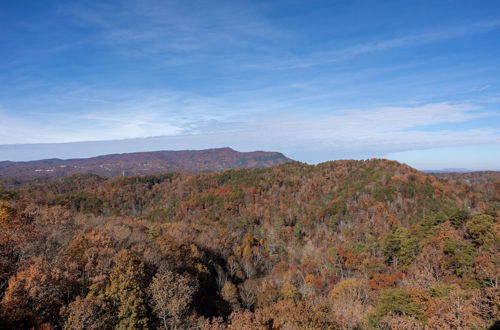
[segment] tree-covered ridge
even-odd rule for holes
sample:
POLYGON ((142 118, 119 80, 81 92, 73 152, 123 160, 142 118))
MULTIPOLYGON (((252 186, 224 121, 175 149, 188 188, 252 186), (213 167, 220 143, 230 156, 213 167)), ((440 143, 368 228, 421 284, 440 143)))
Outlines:
POLYGON ((107 177, 128 175, 155 174, 167 172, 192 173, 212 172, 238 168, 262 168, 294 161, 280 153, 259 151, 247 152, 239 152, 230 148, 217 148, 215 149, 193 150, 161 151, 141 152, 117 154, 111 154, 88 158, 72 159, 48 159, 22 162, 0 161, 0 177, 21 181, 37 178, 46 180, 57 177, 65 177, 82 173, 102 175, 107 177))
POLYGON ((481 184, 494 183, 500 180, 500 171, 476 171, 472 172, 466 172, 462 173, 458 172, 431 173, 428 173, 440 178, 452 180, 460 181, 471 184, 481 184))
POLYGON ((335 161, 314 166, 292 163, 264 169, 238 170, 196 175, 169 174, 105 179, 90 174, 45 182, 32 182, 2 190, 0 256, 2 299, 2 315, 5 325, 21 327, 108 328, 289 329, 386 328, 398 329, 487 328, 498 320, 499 200, 498 182, 487 188, 438 179, 396 162, 375 159, 366 161, 335 161))

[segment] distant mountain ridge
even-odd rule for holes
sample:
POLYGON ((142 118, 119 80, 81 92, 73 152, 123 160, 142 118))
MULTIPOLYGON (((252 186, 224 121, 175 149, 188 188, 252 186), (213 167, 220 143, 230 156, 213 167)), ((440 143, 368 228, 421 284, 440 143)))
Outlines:
POLYGON ((439 172, 427 173, 434 176, 439 178, 451 180, 456 181, 460 181, 469 184, 485 184, 489 183, 500 182, 500 171, 473 171, 469 172, 439 172))
POLYGON ((4 161, 0 162, 0 176, 27 179, 41 177, 62 177, 82 173, 95 174, 105 176, 113 176, 147 174, 155 174, 169 172, 191 173, 214 172, 239 168, 263 168, 295 161, 280 153, 260 151, 248 152, 239 152, 230 148, 215 148, 217 149, 143 152, 104 155, 95 157, 61 160, 63 159, 48 159, 22 162, 4 161))
POLYGON ((475 172, 475 170, 471 170, 466 168, 442 168, 444 169, 428 170, 424 170, 421 172, 428 173, 462 173, 475 172))

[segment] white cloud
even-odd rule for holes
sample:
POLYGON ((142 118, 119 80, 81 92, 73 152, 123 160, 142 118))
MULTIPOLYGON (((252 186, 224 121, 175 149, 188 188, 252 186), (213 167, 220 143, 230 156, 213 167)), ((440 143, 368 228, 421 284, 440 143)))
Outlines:
MULTIPOLYGON (((188 101, 182 113, 167 108, 175 104, 156 100, 142 102, 138 100, 119 111, 100 113, 82 114, 69 119, 68 124, 56 122, 54 126, 43 129, 34 122, 18 121, 11 118, 3 118, 0 125, 0 143, 63 142, 89 140, 93 141, 154 136, 164 136, 156 138, 100 143, 119 149, 110 152, 164 149, 193 149, 228 146, 243 150, 269 149, 281 151, 300 160, 316 162, 336 158, 380 156, 392 152, 435 147, 500 143, 500 130, 480 128, 453 129, 453 124, 497 115, 470 104, 435 103, 409 107, 391 107, 355 110, 332 111, 330 115, 318 115, 312 116, 304 114, 273 116, 256 115, 239 120, 223 120, 225 116, 203 117, 196 118, 195 113, 200 110, 203 101, 207 101, 206 106, 215 106, 206 100, 188 101), (19 139, 20 131, 26 132, 24 140, 19 139), (8 127, 18 127, 16 132, 8 127), (76 123, 85 123, 80 128, 76 123), (448 125, 446 129, 438 125, 448 125)), ((221 112, 228 111, 228 105, 219 104, 221 112)), ((57 150, 57 146, 51 145, 50 149, 57 150)), ((88 153, 84 147, 81 152, 88 153)))

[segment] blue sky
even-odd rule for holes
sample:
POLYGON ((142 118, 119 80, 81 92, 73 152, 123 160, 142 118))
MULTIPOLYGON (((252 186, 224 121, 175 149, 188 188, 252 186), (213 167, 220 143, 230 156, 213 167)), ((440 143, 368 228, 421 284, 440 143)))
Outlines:
POLYGON ((0 160, 84 157, 105 153, 151 150, 196 149, 229 146, 241 151, 258 150, 280 151, 295 159, 312 163, 334 159, 384 157, 400 160, 422 169, 450 167, 480 169, 500 169, 500 1, 352 1, 223 1, 160 0, 86 1, 45 1, 5 0, 0 6, 0 160))

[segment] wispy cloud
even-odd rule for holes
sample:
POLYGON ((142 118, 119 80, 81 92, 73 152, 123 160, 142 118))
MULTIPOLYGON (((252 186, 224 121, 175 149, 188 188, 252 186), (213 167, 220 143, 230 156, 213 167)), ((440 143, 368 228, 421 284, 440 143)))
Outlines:
POLYGON ((489 32, 500 27, 500 18, 453 26, 434 26, 426 32, 402 35, 384 39, 370 40, 339 49, 322 47, 321 51, 302 52, 298 54, 291 48, 283 50, 282 45, 286 39, 293 48, 294 37, 290 32, 280 28, 259 11, 259 7, 245 2, 235 1, 228 3, 221 1, 215 6, 210 2, 200 2, 194 7, 182 1, 125 1, 118 4, 98 4, 94 6, 66 5, 60 8, 60 14, 76 19, 79 24, 96 29, 95 33, 100 42, 110 45, 114 51, 126 56, 154 57, 163 56, 160 65, 174 65, 203 62, 209 58, 212 63, 224 62, 226 67, 237 64, 239 69, 252 70, 279 70, 302 69, 314 66, 328 65, 366 54, 417 46, 489 32), (280 39, 280 47, 276 43, 276 39, 280 39))
POLYGON ((400 48, 417 46, 456 38, 474 35, 487 32, 496 29, 500 28, 500 19, 483 21, 463 26, 445 27, 436 28, 429 32, 402 36, 373 42, 373 41, 357 44, 341 49, 321 50, 323 51, 298 56, 294 56, 282 58, 278 61, 267 61, 259 65, 248 65, 248 69, 254 69, 263 68, 276 70, 304 68, 334 63, 340 61, 351 59, 354 57, 366 54, 385 51, 400 48))
POLYGON ((100 42, 112 46, 114 51, 127 56, 166 56, 161 63, 181 63, 210 55, 211 56, 230 51, 253 48, 253 51, 269 47, 264 44, 269 43, 276 37, 284 37, 280 30, 264 17, 257 12, 256 7, 244 2, 236 1, 227 2, 219 1, 216 6, 211 2, 198 2, 195 6, 185 1, 158 1, 154 0, 140 1, 130 1, 126 0, 113 4, 107 4, 99 3, 93 6, 86 3, 85 6, 72 4, 63 5, 59 10, 61 15, 74 18, 78 24, 95 29, 95 35, 100 42), (172 57, 168 55, 183 54, 183 57, 172 57))
MULTIPOLYGON (((44 129, 33 130, 36 124, 22 121, 2 120, 0 126, 2 143, 6 143, 17 133, 9 129, 10 124, 16 127, 24 126, 23 131, 32 132, 23 142, 61 142, 89 140, 106 140, 127 137, 133 138, 163 135, 152 140, 142 140, 143 147, 148 149, 148 143, 161 141, 162 149, 195 148, 203 148, 227 145, 243 150, 266 149, 280 150, 299 159, 306 157, 318 161, 341 157, 361 157, 375 154, 380 155, 393 152, 434 147, 489 143, 500 143, 500 130, 477 128, 439 129, 427 130, 426 127, 434 125, 459 123, 481 118, 496 117, 497 113, 486 111, 475 105, 443 103, 427 104, 411 107, 389 107, 358 110, 354 109, 337 111, 333 114, 312 116, 298 115, 263 116, 259 115, 245 120, 229 120, 225 117, 197 117, 173 112, 169 115, 168 103, 144 102, 147 110, 136 111, 140 100, 134 105, 130 105, 120 113, 95 113, 76 116, 66 123, 60 121, 44 129), (79 127, 82 122, 86 124, 79 127)), ((200 104, 189 104, 186 108, 196 112, 200 104)), ((127 150, 127 143, 133 146, 136 141, 131 144, 122 140, 122 147, 127 150)))

